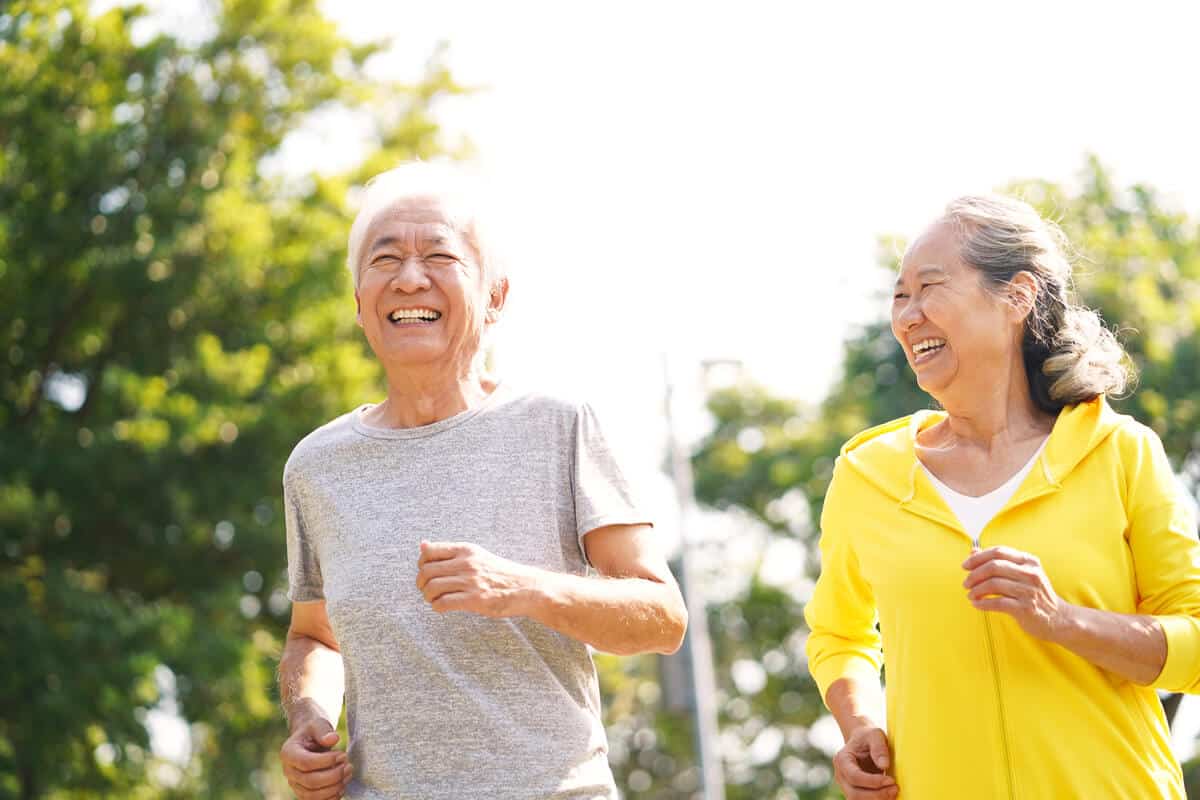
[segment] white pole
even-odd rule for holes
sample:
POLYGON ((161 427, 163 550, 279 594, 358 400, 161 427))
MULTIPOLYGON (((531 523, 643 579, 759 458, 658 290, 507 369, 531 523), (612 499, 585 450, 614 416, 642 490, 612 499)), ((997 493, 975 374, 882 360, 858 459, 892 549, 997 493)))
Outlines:
POLYGON ((687 670, 692 698, 695 750, 699 768, 701 796, 706 800, 724 800, 724 776, 720 748, 714 667, 707 621, 707 608, 699 585, 695 578, 690 550, 693 540, 691 533, 696 515, 692 470, 689 457, 678 440, 674 426, 673 405, 674 389, 667 359, 664 354, 665 414, 671 473, 676 490, 680 513, 680 550, 678 576, 689 617, 689 624, 684 646, 687 670))

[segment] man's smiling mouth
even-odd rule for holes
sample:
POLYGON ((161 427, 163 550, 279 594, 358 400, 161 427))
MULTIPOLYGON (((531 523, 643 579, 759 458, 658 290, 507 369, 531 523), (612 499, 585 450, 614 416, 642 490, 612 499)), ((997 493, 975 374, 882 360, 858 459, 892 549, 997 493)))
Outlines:
POLYGON ((437 310, 425 308, 416 308, 414 309, 398 309, 392 312, 388 315, 388 319, 395 324, 417 324, 437 321, 443 315, 437 310))

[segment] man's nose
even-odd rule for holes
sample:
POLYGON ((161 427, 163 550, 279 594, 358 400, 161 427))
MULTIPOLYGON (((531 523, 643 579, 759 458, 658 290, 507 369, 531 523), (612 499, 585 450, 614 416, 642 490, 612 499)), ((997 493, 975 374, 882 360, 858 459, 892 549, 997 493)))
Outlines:
POLYGON ((430 283, 423 259, 415 255, 402 260, 393 273, 389 282, 390 289, 406 293, 414 293, 430 288, 430 283))

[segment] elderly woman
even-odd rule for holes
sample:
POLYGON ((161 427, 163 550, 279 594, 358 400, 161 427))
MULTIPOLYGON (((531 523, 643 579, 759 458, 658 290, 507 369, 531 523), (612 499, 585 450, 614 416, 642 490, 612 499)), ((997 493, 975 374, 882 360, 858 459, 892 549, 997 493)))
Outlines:
POLYGON ((809 667, 847 742, 834 759, 835 777, 849 799, 905 796, 917 800, 1041 800, 1185 797, 1180 769, 1168 746, 1168 728, 1155 690, 1196 692, 1200 686, 1200 551, 1193 517, 1155 433, 1109 407, 1104 396, 1125 389, 1125 354, 1094 312, 1071 303, 1063 234, 1024 203, 1000 197, 960 198, 909 249, 902 260, 892 307, 892 330, 921 386, 942 406, 863 432, 843 447, 826 499, 822 519, 822 571, 807 609, 809 667), (886 666, 886 720, 880 682, 880 666, 886 666))
POLYGON ((387 396, 381 403, 360 406, 311 433, 295 448, 285 468, 284 485, 292 620, 280 667, 281 693, 291 732, 281 751, 284 774, 301 800, 341 797, 447 799, 616 798, 589 646, 621 654, 676 651, 685 632, 686 612, 676 584, 589 407, 502 384, 482 371, 481 342, 504 308, 509 287, 481 228, 476 194, 450 169, 416 164, 382 174, 369 184, 348 243, 358 322, 387 376, 387 396), (344 693, 349 735, 348 751, 334 750, 344 693))

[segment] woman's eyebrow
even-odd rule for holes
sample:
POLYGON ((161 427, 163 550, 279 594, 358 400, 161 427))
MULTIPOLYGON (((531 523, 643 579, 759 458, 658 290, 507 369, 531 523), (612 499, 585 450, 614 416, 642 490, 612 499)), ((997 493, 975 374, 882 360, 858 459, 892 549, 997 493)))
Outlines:
MULTIPOLYGON (((943 277, 947 274, 945 269, 939 265, 935 264, 927 264, 919 267, 914 271, 914 277, 922 277, 928 275, 934 275, 943 277)), ((900 286, 903 281, 903 277, 898 277, 895 286, 900 286)))

